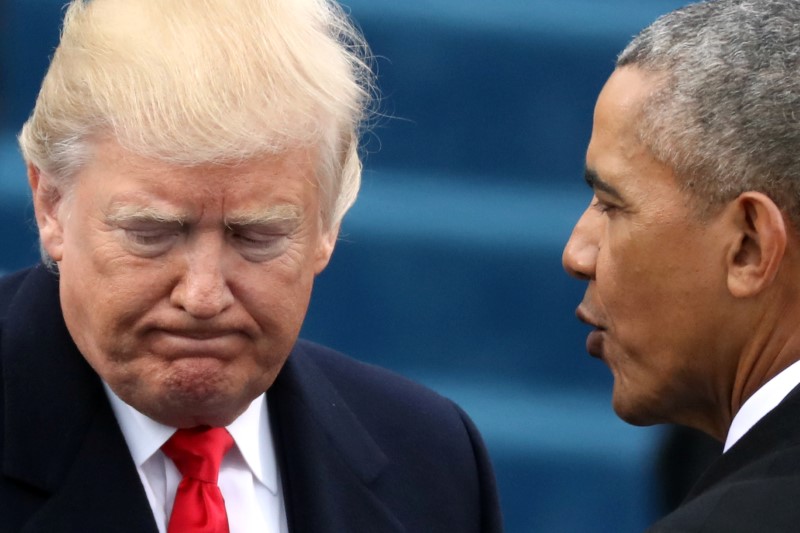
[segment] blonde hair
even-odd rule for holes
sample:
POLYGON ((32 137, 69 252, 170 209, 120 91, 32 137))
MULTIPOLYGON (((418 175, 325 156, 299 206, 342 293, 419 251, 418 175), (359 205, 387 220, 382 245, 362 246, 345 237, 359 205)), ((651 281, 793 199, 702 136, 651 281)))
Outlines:
POLYGON ((373 86, 366 45, 337 3, 330 0, 73 0, 67 8, 62 35, 31 116, 18 139, 25 159, 56 181, 56 187, 68 190, 72 177, 90 159, 93 140, 110 137, 132 153, 178 165, 231 164, 304 146, 318 149, 323 221, 328 228, 338 223, 355 200, 360 185, 361 165, 358 153, 359 127, 364 121, 373 86))

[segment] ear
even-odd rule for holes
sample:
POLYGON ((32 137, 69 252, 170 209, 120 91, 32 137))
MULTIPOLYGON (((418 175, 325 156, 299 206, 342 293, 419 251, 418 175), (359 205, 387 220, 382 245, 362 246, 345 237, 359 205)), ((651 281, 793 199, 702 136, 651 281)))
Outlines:
POLYGON ((63 254, 63 229, 59 214, 62 197, 46 175, 43 175, 40 169, 29 163, 27 167, 28 173, 28 179, 32 194, 35 216, 39 232, 39 236, 42 247, 53 260, 60 261, 63 254))
POLYGON ((329 262, 335 247, 339 232, 340 224, 336 224, 336 225, 322 232, 317 247, 314 268, 315 274, 320 274, 326 267, 329 262))
POLYGON ((767 196, 758 192, 749 191, 741 194, 730 206, 737 235, 735 242, 729 251, 727 259, 728 273, 727 286, 733 296, 742 298, 756 295, 771 284, 776 276, 784 256, 788 238, 786 225, 782 213, 775 203, 767 196))

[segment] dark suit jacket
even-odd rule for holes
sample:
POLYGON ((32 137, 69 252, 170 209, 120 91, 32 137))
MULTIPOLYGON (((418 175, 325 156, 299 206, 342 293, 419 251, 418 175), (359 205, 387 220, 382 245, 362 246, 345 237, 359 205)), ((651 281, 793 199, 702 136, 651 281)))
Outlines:
POLYGON ((648 532, 653 533, 795 533, 800 531, 800 387, 797 387, 772 411, 763 418, 703 474, 678 509, 654 525, 648 532))
MULTIPOLYGON (((358 362, 320 346, 299 341, 268 394, 290 531, 309 533, 447 532, 451 533, 502 531, 493 473, 480 436, 467 416, 450 401, 387 371, 358 362)), ((157 529, 140 480, 99 379, 75 347, 64 324, 59 305, 57 277, 40 266, 0 280, 0 532, 156 533, 157 529)))

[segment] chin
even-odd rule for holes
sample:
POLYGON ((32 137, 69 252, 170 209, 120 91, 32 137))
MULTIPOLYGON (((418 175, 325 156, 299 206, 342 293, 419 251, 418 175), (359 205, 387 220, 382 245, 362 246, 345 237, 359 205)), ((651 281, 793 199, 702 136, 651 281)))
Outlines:
POLYGON ((641 427, 654 425, 660 423, 660 422, 645 416, 627 411, 625 411, 615 408, 614 410, 618 417, 625 422, 632 425, 641 427))
POLYGON ((618 417, 629 424, 637 426, 649 426, 666 421, 661 417, 656 415, 656 411, 653 407, 652 402, 642 398, 638 398, 630 394, 623 394, 615 388, 612 400, 612 407, 618 417))
POLYGON ((191 427, 205 425, 216 427, 229 425, 245 410, 258 393, 250 394, 246 383, 238 383, 234 380, 226 379, 225 373, 220 372, 213 376, 201 376, 171 375, 163 381, 140 386, 130 398, 129 404, 154 420, 171 427, 191 427))
POLYGON ((157 421, 170 426, 179 428, 205 425, 215 427, 227 426, 235 420, 249 405, 253 398, 244 397, 240 394, 224 394, 219 392, 212 394, 199 395, 182 391, 171 391, 159 401, 152 403, 150 412, 146 414, 157 421))

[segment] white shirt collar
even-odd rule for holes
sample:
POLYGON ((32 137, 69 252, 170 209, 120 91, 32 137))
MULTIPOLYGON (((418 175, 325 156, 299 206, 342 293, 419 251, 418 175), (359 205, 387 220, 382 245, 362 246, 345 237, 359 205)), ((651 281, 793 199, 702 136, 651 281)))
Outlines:
MULTIPOLYGON (((265 394, 260 394, 243 413, 226 428, 233 438, 236 445, 256 479, 275 495, 278 491, 278 476, 273 447, 273 439, 267 413, 267 402, 265 394)), ((160 423, 146 416, 119 398, 108 385, 104 383, 107 395, 137 468, 141 468, 143 464, 155 454, 160 452, 160 448, 172 435, 177 429, 160 423)))
POLYGON ((800 361, 796 361, 771 379, 748 398, 734 417, 724 445, 724 453, 730 448, 760 420, 780 403, 800 382, 800 361))

